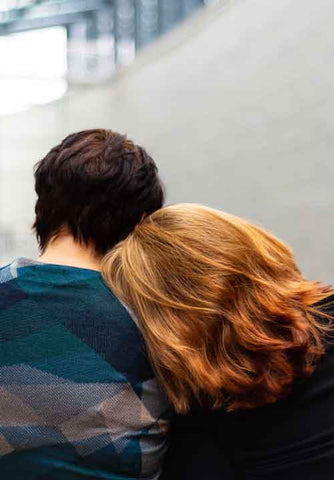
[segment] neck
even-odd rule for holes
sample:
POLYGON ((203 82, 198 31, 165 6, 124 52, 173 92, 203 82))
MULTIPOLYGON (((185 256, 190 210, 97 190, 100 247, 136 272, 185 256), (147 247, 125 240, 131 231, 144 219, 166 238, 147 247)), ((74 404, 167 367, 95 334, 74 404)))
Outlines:
POLYGON ((90 269, 100 271, 101 267, 102 256, 97 254, 91 246, 80 244, 70 235, 66 234, 62 234, 49 242, 43 253, 38 260, 44 263, 71 266, 73 267, 90 269))

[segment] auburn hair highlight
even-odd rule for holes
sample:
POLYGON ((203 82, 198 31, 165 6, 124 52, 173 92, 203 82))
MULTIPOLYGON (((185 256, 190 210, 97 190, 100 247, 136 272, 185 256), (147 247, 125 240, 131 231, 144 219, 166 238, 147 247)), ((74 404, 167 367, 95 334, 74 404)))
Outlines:
POLYGON ((160 209, 142 221, 128 237, 120 243, 105 257, 102 270, 103 276, 114 292, 132 311, 146 342, 149 355, 157 375, 177 413, 186 413, 194 398, 199 402, 216 408, 224 406, 229 410, 252 408, 274 402, 286 395, 294 381, 310 376, 324 351, 323 340, 330 327, 329 317, 316 304, 333 294, 333 290, 316 282, 307 281, 298 269, 291 250, 282 242, 262 228, 235 216, 196 204, 179 204, 160 209))

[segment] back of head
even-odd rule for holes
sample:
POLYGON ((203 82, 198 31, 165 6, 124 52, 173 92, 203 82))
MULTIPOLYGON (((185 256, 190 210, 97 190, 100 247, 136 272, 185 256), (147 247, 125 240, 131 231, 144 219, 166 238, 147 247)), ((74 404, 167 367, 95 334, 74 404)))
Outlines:
POLYGON ((144 220, 126 240, 117 246, 107 257, 103 266, 105 279, 120 297, 133 311, 143 332, 153 364, 173 404, 178 411, 185 412, 189 407, 192 398, 209 401, 212 406, 221 406, 224 402, 229 409, 251 408, 276 401, 287 393, 294 380, 309 375, 323 352, 323 336, 326 331, 325 323, 319 322, 315 303, 330 295, 331 291, 318 283, 305 280, 297 267, 291 250, 282 242, 266 231, 240 218, 198 205, 184 204, 163 208, 144 220))
POLYGON ((35 187, 38 198, 35 209, 36 215, 34 227, 42 252, 50 240, 64 230, 72 235, 77 242, 92 245, 98 254, 104 254, 117 243, 127 236, 144 215, 148 215, 161 207, 163 203, 163 189, 154 161, 143 148, 135 144, 125 136, 110 130, 94 129, 79 132, 68 136, 60 144, 56 146, 35 166, 35 187))

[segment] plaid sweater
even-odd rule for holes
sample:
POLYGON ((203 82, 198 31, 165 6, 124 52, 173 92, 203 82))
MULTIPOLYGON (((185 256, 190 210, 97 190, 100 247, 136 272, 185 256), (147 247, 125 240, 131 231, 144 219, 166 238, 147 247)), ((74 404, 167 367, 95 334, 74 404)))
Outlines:
POLYGON ((142 339, 135 324, 126 310, 104 284, 99 273, 92 270, 63 266, 44 264, 21 258, 0 271, 0 480, 49 480, 102 479, 125 480, 158 478, 165 446, 168 423, 167 405, 145 356, 142 339))

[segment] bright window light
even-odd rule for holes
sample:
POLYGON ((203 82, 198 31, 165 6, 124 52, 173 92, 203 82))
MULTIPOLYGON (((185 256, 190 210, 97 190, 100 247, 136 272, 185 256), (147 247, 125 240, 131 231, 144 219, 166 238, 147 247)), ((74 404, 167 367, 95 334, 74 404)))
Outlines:
POLYGON ((21 33, 0 37, 0 115, 5 115, 25 110, 35 105, 48 103, 61 97, 65 94, 67 88, 66 75, 67 68, 66 53, 67 49, 66 42, 66 30, 61 26, 52 28, 21 33))

